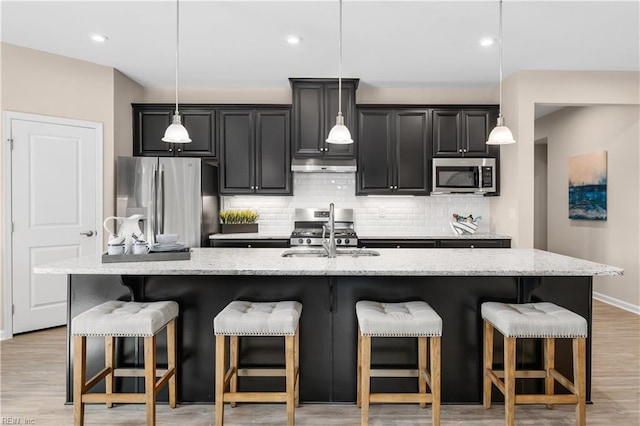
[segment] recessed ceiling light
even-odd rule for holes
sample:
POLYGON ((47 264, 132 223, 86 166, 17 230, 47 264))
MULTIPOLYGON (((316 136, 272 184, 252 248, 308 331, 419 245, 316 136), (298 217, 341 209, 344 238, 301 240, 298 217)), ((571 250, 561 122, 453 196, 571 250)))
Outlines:
POLYGON ((108 37, 104 35, 100 34, 92 34, 90 37, 93 41, 99 43, 103 43, 107 41, 108 39, 108 37))
POLYGON ((296 45, 302 42, 302 37, 295 35, 291 35, 286 38, 287 43, 291 44, 292 45, 296 45))
POLYGON ((495 40, 494 38, 485 37, 480 40, 480 45, 484 47, 488 47, 494 44, 495 40))

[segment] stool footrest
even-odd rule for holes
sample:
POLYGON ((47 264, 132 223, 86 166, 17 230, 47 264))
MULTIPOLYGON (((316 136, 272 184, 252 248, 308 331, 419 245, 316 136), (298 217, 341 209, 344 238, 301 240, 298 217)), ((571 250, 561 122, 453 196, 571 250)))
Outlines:
MULTIPOLYGON (((546 378, 546 372, 543 370, 516 370, 515 375, 516 378, 546 378)), ((505 375, 503 370, 493 370, 496 376, 503 379, 505 375)))
POLYGON ((286 377, 286 369, 282 368, 241 368, 237 370, 238 376, 253 377, 286 377))
POLYGON ((433 399, 432 394, 404 393, 370 393, 370 402, 373 403, 432 403, 433 399))
POLYGON ((157 396, 157 394, 168 381, 169 379, 175 375, 175 371, 174 368, 168 369, 170 370, 165 371, 158 381, 156 381, 155 388, 155 393, 157 396))
POLYGON ((145 394, 141 393, 113 393, 109 394, 99 393, 90 393, 86 394, 83 394, 81 398, 83 403, 145 403, 145 394))
MULTIPOLYGON (((144 377, 145 375, 143 367, 139 369, 137 368, 114 368, 114 376, 119 377, 144 377)), ((169 370, 165 369, 156 369, 156 377, 160 377, 165 374, 169 370)))
POLYGON ((287 402, 287 396, 286 392, 224 392, 223 402, 287 402))
MULTIPOLYGON (((516 370, 515 375, 516 378, 534 379, 543 379, 547 377, 546 370, 516 370)), ((553 368, 549 370, 549 374, 568 391, 575 393, 575 388, 573 383, 557 370, 553 368)), ((494 370, 489 373, 493 383, 504 393, 503 381, 499 379, 504 379, 505 374, 503 370, 494 370)))
POLYGON ((370 377, 418 377, 418 369, 370 369, 370 377))
POLYGON ((578 398, 576 395, 568 394, 555 394, 551 395, 539 394, 516 394, 515 397, 515 403, 518 404, 575 404, 578 402, 578 398))

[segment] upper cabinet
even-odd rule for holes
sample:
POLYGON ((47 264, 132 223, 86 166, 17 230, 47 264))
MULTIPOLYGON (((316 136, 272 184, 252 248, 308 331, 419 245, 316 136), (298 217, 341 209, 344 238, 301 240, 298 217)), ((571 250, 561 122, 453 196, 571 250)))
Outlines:
POLYGON ((171 123, 175 108, 173 104, 133 104, 133 123, 134 127, 133 152, 135 156, 176 156, 199 157, 217 157, 215 138, 215 132, 216 116, 214 108, 203 105, 180 105, 180 112, 182 123, 189 133, 192 142, 185 144, 166 143, 161 140, 167 128, 171 123))
POLYGON ((225 195, 238 194, 277 194, 288 195, 292 193, 290 163, 290 108, 230 108, 220 110, 219 140, 220 144, 219 178, 220 182, 220 193, 225 195))
MULTIPOLYGON (((339 108, 338 101, 338 79, 289 78, 293 91, 293 156, 297 158, 320 157, 355 158, 356 152, 355 143, 345 145, 329 144, 325 142, 330 130, 334 125, 339 108)), ((355 95, 359 79, 342 79, 342 112, 346 127, 354 134, 356 122, 356 112, 355 95)))
POLYGON ((428 177, 430 156, 429 151, 428 108, 391 108, 359 107, 358 112, 358 136, 359 140, 357 182, 356 195, 376 194, 425 195, 429 194, 428 177))
POLYGON ((439 108, 431 110, 432 128, 432 148, 434 157, 499 157, 499 147, 485 144, 491 130, 495 126, 498 112, 497 107, 475 107, 473 108, 439 108))

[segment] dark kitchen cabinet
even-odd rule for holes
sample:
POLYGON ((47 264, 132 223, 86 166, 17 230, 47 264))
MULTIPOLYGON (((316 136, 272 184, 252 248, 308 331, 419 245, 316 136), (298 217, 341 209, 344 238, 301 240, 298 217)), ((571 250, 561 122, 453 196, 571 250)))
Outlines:
POLYGON ((497 114, 497 107, 479 107, 477 108, 439 108, 431 110, 432 130, 432 145, 434 157, 499 157, 499 147, 486 145, 486 141, 490 132, 496 124, 497 114))
POLYGON ((166 143, 161 140, 174 115, 175 105, 167 104, 133 104, 133 123, 134 127, 133 150, 135 156, 178 156, 215 158, 217 156, 215 138, 216 113, 214 108, 204 105, 188 105, 180 106, 180 114, 182 118, 182 123, 189 133, 192 143, 178 144, 166 143))
POLYGON ((290 108, 231 108, 220 110, 219 136, 220 146, 220 158, 219 177, 221 194, 291 194, 290 147, 290 108))
MULTIPOLYGON (((320 157, 355 158, 356 150, 354 137, 354 144, 337 145, 325 143, 330 130, 334 126, 339 108, 338 101, 338 79, 333 79, 289 78, 293 91, 293 156, 297 158, 320 157)), ((345 125, 354 136, 356 120, 356 112, 355 93, 360 79, 342 79, 342 109, 345 125)))
POLYGON ((414 239, 388 238, 361 238, 358 242, 358 247, 375 248, 511 248, 511 239, 464 239, 460 238, 442 239, 414 239))
POLYGON ((228 239, 211 239, 211 247, 241 248, 289 248, 289 239, 254 239, 250 239, 238 238, 228 239))
POLYGON ((392 108, 360 107, 358 111, 358 136, 360 143, 358 150, 358 169, 356 177, 357 183, 356 195, 381 194, 398 194, 427 195, 429 191, 428 181, 429 163, 428 135, 429 135, 428 109, 392 108))

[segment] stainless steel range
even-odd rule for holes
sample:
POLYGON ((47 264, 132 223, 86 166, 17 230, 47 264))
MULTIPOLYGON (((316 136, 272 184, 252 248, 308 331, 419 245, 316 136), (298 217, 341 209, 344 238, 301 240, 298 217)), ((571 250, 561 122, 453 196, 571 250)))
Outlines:
MULTIPOLYGON (((294 229, 291 234, 290 241, 290 246, 322 246, 323 236, 323 225, 329 227, 329 208, 307 208, 303 209, 297 208, 294 214, 294 229)), ((354 230, 353 215, 353 209, 341 209, 337 208, 334 210, 335 226, 335 237, 336 245, 353 247, 357 246, 358 241, 357 236, 354 230)), ((325 229, 325 237, 329 238, 329 230, 325 229)))

